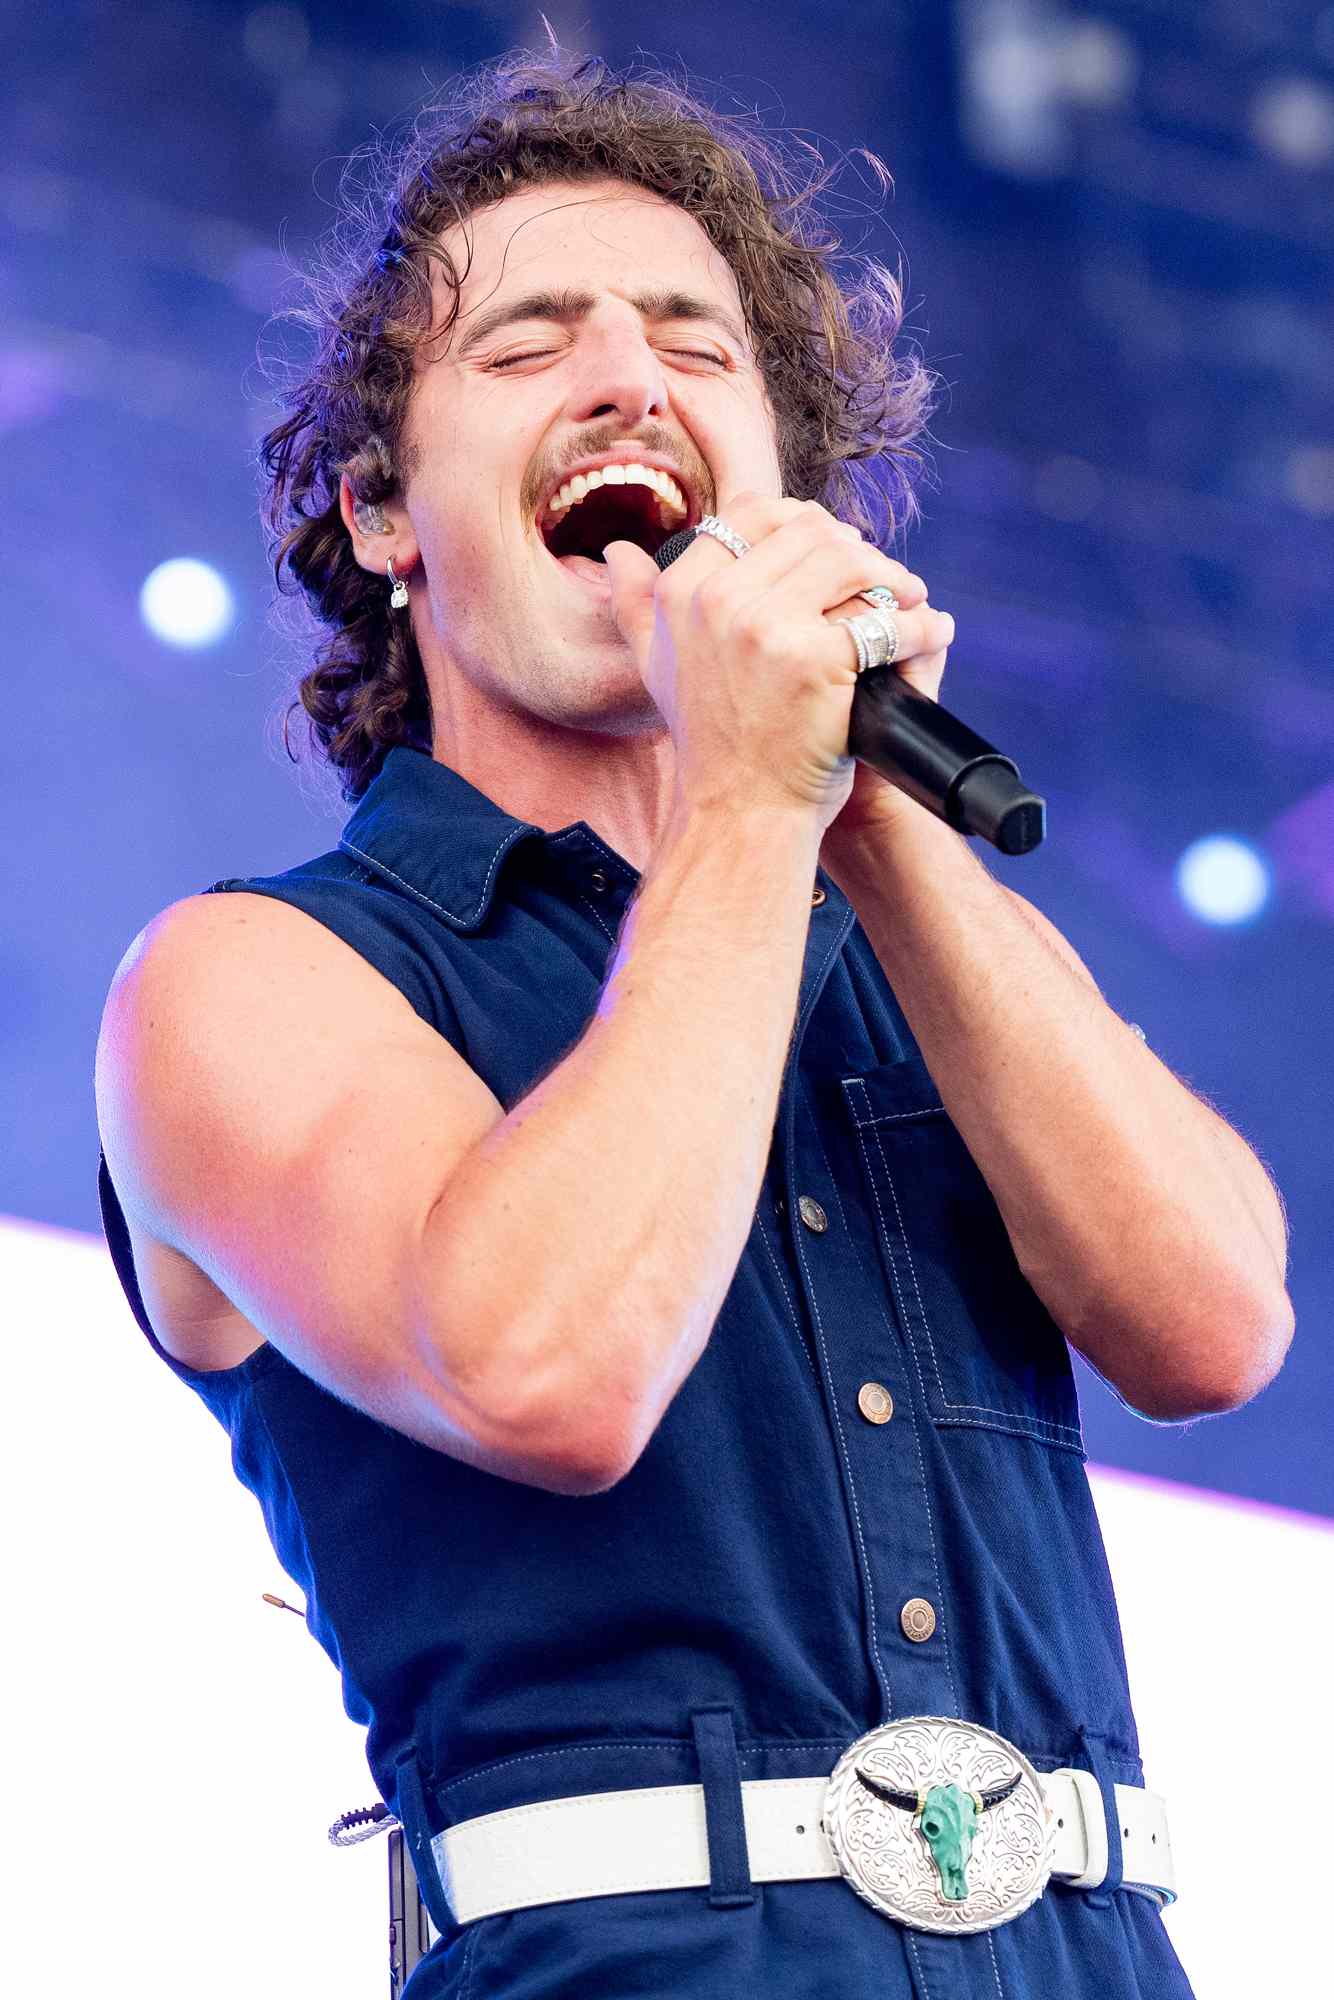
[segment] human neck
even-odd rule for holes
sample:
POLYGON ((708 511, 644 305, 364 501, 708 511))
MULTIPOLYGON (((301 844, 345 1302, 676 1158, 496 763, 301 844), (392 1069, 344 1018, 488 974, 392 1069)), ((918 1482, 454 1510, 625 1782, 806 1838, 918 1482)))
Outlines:
POLYGON ((431 753, 511 816, 553 832, 582 821, 641 875, 646 870, 667 825, 673 798, 675 751, 668 732, 622 737, 565 728, 535 717, 519 718, 509 713, 504 731, 436 730, 431 753))

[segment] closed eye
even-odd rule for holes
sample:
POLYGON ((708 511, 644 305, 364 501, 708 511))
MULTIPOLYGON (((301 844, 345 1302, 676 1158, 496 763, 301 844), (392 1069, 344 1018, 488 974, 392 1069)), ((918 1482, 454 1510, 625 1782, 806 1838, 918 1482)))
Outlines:
MULTIPOLYGON (((501 358, 490 363, 489 367, 492 372, 499 372, 526 359, 543 358, 556 350, 531 350, 501 358)), ((679 355, 685 358, 696 358, 711 362, 722 368, 726 368, 728 362, 722 357, 713 353, 695 350, 668 349, 667 352, 679 355)))

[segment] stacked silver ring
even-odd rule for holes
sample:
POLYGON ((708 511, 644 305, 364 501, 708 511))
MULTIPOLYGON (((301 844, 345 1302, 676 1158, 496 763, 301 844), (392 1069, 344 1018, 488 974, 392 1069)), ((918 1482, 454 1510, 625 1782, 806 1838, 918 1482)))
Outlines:
POLYGON ((857 671, 859 675, 874 667, 894 664, 899 652, 899 633, 897 623, 890 610, 877 608, 854 618, 845 618, 834 621, 849 628, 857 654, 857 671))
POLYGON ((706 534, 717 540, 731 552, 735 557, 739 558, 749 551, 752 546, 717 516, 705 515, 697 525, 697 532, 706 534))

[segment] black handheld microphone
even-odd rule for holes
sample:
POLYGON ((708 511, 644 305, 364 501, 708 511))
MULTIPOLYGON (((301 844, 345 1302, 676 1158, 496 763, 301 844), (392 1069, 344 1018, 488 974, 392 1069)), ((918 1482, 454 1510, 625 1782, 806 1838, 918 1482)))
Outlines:
MULTIPOLYGON (((889 666, 869 669, 859 676, 852 698, 848 750, 960 832, 987 838, 1005 854, 1021 855, 1034 849, 1045 837, 1045 800, 1026 788, 1016 766, 939 704, 908 686, 889 666)), ((657 551, 655 561, 663 570, 689 547, 699 531, 691 528, 670 536, 657 551)))

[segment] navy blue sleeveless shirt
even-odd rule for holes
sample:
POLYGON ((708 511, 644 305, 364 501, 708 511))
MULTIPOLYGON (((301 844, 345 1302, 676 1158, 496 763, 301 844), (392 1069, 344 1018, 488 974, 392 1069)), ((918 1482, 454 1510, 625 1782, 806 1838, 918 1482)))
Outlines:
MULTIPOLYGON (((1085 1470, 1077 1395, 1065 1340, 1018 1269, 994 1200, 950 1119, 851 905, 822 869, 815 880, 796 1022, 763 1185, 748 1240, 708 1344, 630 1473, 604 1494, 566 1497, 480 1471, 407 1438, 315 1384, 268 1341, 236 1367, 200 1372, 165 1353, 143 1309, 121 1210, 103 1160, 98 1178, 108 1243, 132 1308, 156 1351, 229 1431, 236 1475, 257 1497, 279 1561, 305 1594, 308 1627, 336 1665, 380 1795, 400 1817, 439 1940, 410 1979, 411 2000, 733 1994, 741 1990, 899 2000, 1190 1999, 1156 1902, 1125 1887, 1113 1808, 1108 1883, 1092 1892, 1055 1883, 1017 1920, 967 1937, 908 1932, 863 1903, 841 1878, 756 1885, 750 1900, 719 1908, 706 1888, 596 1897, 454 1924, 428 1849, 441 1828, 504 1807, 593 1791, 701 1782, 699 1711, 730 1720, 743 1779, 826 1776, 852 1739, 912 1713, 966 1717, 1008 1737, 1040 1771, 1078 1765, 1110 1785, 1144 1783, 1113 1589, 1085 1470)), ((353 812, 335 850, 276 875, 213 885, 283 898, 329 928, 393 982, 511 1109, 577 1043, 592 1018, 639 875, 582 821, 552 834, 512 818, 445 764, 398 747, 353 812)))

